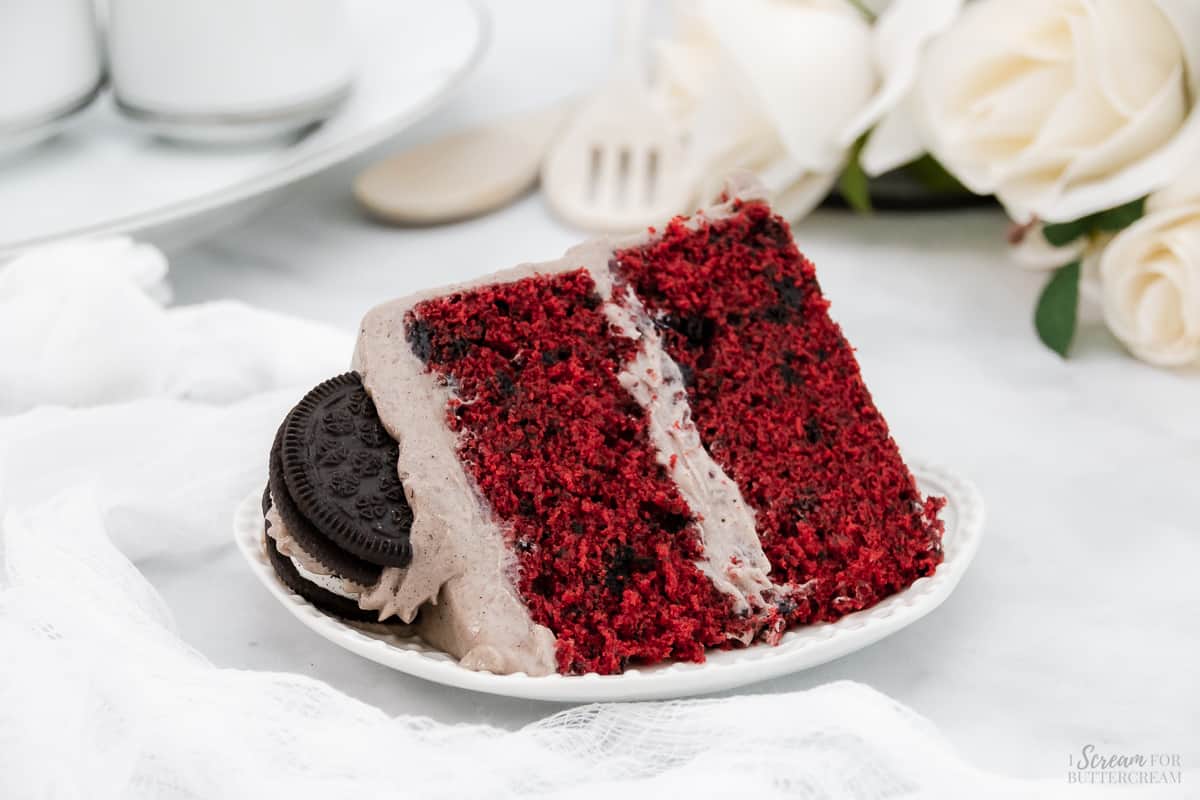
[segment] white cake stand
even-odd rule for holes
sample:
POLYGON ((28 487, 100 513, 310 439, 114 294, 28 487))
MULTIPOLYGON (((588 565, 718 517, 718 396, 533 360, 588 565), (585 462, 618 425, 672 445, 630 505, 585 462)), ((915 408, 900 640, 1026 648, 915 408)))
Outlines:
POLYGON ((457 87, 479 61, 489 37, 489 19, 475 0, 445 0, 421 4, 367 0, 347 0, 346 4, 359 46, 359 67, 351 93, 327 122, 291 139, 258 146, 189 146, 161 139, 119 114, 107 95, 77 116, 67 130, 41 145, 0 155, 0 259, 52 239, 130 232, 169 248, 212 232, 267 204, 286 185, 352 156, 392 136, 424 116, 457 87))

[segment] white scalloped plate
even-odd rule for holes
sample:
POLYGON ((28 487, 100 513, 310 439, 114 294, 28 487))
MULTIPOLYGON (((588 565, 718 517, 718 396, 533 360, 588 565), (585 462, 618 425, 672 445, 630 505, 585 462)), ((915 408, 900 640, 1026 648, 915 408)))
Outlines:
POLYGON ((944 468, 920 462, 910 462, 922 493, 946 496, 944 550, 946 557, 933 576, 920 579, 909 588, 868 609, 847 616, 838 621, 790 630, 776 647, 761 643, 740 650, 712 651, 704 664, 676 663, 629 670, 620 675, 545 676, 501 675, 464 669, 451 657, 416 638, 364 632, 320 611, 284 586, 277 578, 262 549, 261 491, 249 496, 238 507, 234 521, 235 538, 245 558, 264 585, 302 623, 334 644, 394 669, 438 683, 498 695, 558 702, 620 701, 674 698, 724 690, 792 673, 827 662, 874 643, 920 619, 941 604, 955 588, 977 551, 983 529, 984 504, 974 484, 944 468))

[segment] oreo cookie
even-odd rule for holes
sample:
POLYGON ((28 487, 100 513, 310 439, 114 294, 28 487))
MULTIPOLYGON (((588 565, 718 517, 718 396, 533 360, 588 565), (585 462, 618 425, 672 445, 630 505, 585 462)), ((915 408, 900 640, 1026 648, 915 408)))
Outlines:
MULTIPOLYGON (((385 431, 357 374, 352 371, 319 384, 287 415, 277 432, 270 451, 268 485, 262 500, 264 519, 273 507, 283 527, 300 548, 333 576, 362 585, 374 585, 385 566, 407 566, 413 556, 409 542, 412 514, 395 469, 399 446, 385 431)), ((354 621, 377 622, 376 612, 360 610, 354 600, 339 595, 304 577, 290 558, 280 553, 266 522, 264 546, 275 571, 285 585, 323 610, 354 621)))
POLYGON ((407 567, 413 556, 409 537, 413 515, 394 469, 399 449, 380 421, 372 401, 355 372, 349 372, 323 382, 308 393, 287 417, 282 428, 279 463, 288 494, 299 512, 318 533, 342 551, 371 564, 381 566, 407 567))
POLYGON ((270 452, 269 465, 269 487, 273 504, 285 528, 304 552, 328 569, 333 575, 364 585, 374 584, 379 578, 383 567, 356 556, 338 547, 299 510, 288 489, 282 458, 282 442, 286 420, 278 430, 270 452))

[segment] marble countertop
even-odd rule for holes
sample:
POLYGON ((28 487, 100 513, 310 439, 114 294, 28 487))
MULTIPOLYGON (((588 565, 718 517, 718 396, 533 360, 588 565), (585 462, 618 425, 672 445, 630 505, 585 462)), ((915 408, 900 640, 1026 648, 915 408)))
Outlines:
MULTIPOLYGON (((1013 775, 1056 777, 1088 742, 1107 752, 1181 752, 1184 768, 1200 768, 1200 580, 1200 373, 1159 371, 1128 357, 1097 321, 1086 322, 1067 363, 1037 343, 1029 319, 1043 276, 1018 270, 1004 254, 1005 220, 997 210, 860 218, 843 212, 821 211, 795 227, 800 247, 815 263, 835 316, 856 348, 868 383, 905 451, 953 466, 980 484, 990 515, 981 552, 955 594, 935 613, 877 645, 815 669, 752 687, 750 692, 784 692, 844 678, 866 682, 929 717, 965 757, 981 767, 1013 775)), ((495 215, 444 227, 394 229, 360 217, 349 195, 353 175, 386 151, 498 114, 548 103, 598 79, 607 60, 610 21, 603 5, 521 3, 497 5, 494 49, 464 91, 429 121, 373 153, 299 184, 280 205, 172 256, 177 302, 231 297, 353 329, 368 305, 415 289, 465 279, 522 261, 555 258, 581 235, 555 222, 536 194, 495 215), (579 44, 568 51, 546 40, 546 29, 580 31, 579 44)), ((301 671, 392 712, 515 727, 557 710, 553 705, 485 696, 425 683, 356 657, 317 638, 268 598, 231 546, 196 564, 152 563, 146 571, 174 609, 183 637, 221 666, 301 671)))

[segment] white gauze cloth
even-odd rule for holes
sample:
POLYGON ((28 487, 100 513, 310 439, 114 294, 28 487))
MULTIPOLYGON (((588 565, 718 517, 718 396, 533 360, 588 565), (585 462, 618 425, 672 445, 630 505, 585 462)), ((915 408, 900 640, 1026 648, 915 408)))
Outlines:
MULTIPOLYGON (((590 705, 563 712, 515 732, 389 715, 304 675, 217 668, 177 636, 168 607, 134 564, 152 556, 186 559, 202 549, 231 546, 229 526, 235 502, 264 481, 266 447, 280 418, 308 387, 344 369, 353 343, 347 334, 232 303, 165 307, 165 261, 156 250, 123 239, 50 247, 0 269, 0 715, 0 798, 22 798, 357 798, 627 797, 884 798, 1050 796, 1067 788, 996 778, 965 765, 929 722, 867 686, 842 682, 794 694, 656 703, 590 705)), ((296 637, 312 637, 297 624, 296 637)))

